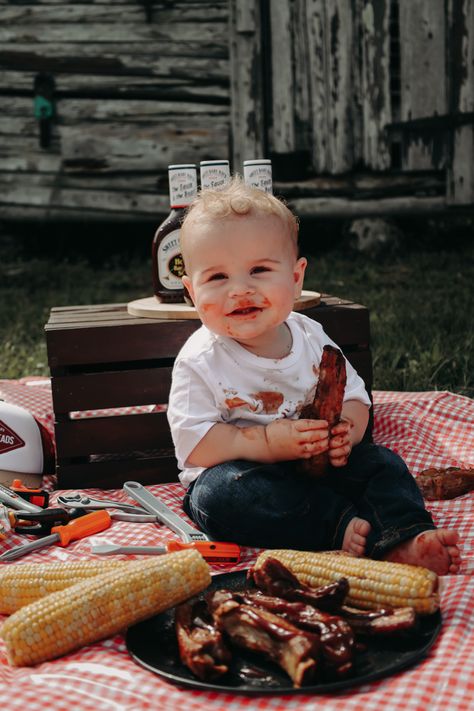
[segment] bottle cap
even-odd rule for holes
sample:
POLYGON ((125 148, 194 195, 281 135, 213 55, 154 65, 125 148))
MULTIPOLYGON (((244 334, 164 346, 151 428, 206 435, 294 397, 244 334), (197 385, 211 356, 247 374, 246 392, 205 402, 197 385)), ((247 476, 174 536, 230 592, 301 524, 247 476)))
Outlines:
POLYGON ((193 200, 196 196, 197 192, 197 169, 195 164, 174 164, 168 166, 170 201, 171 208, 187 207, 193 200))
POLYGON ((267 159, 257 159, 255 160, 247 160, 243 162, 244 182, 248 185, 260 189, 268 193, 272 194, 272 169, 271 160, 267 159))
POLYGON ((228 160, 215 160, 213 161, 201 161, 200 168, 201 188, 204 190, 208 189, 219 190, 224 189, 230 179, 230 169, 228 160))

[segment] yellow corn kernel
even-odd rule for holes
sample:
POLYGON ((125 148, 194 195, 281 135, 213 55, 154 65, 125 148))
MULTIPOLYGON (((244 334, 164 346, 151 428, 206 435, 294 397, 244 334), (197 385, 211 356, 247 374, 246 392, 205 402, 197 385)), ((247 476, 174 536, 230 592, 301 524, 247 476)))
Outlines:
POLYGON ((7 619, 0 630, 0 635, 5 642, 9 663, 15 666, 32 665, 55 658, 97 641, 121 632, 131 625, 148 618, 178 604, 205 589, 211 582, 209 566, 196 549, 188 549, 148 560, 130 563, 127 569, 115 569, 80 582, 64 590, 51 593, 20 609, 7 619))
POLYGON ((438 575, 424 567, 356 557, 338 552, 312 552, 288 550, 268 550, 259 555, 255 564, 257 570, 268 557, 275 558, 291 571, 301 583, 314 587, 325 585, 344 577, 349 581, 349 593, 347 597, 347 604, 364 609, 377 609, 385 606, 396 607, 412 607, 420 614, 431 614, 439 608, 439 597, 437 593, 438 575))
POLYGON ((125 569, 133 562, 125 561, 81 560, 83 561, 48 563, 50 564, 38 564, 30 563, 22 564, 10 563, 0 566, 0 614, 11 614, 22 607, 50 593, 66 588, 83 580, 116 569, 125 569))

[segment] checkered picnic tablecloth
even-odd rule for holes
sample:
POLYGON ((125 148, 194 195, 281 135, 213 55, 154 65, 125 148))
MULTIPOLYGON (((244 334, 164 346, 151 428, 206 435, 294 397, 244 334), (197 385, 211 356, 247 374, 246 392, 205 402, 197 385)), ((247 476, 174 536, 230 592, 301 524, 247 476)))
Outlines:
MULTIPOLYGON (((85 711, 123 711, 147 709, 166 711, 182 708, 188 711, 255 710, 270 711, 323 709, 327 711, 437 711, 474 709, 474 492, 454 500, 428 504, 437 525, 458 529, 461 537, 462 568, 459 575, 443 577, 441 583, 442 631, 426 659, 415 666, 386 678, 335 694, 264 695, 248 697, 242 695, 184 689, 172 685, 134 663, 127 653, 124 637, 119 635, 82 649, 55 661, 44 663, 33 668, 13 668, 7 665, 4 645, 0 641, 0 698, 8 703, 9 709, 68 711, 72 707, 85 711)), ((429 466, 472 466, 474 457, 474 401, 448 392, 400 393, 374 392, 375 441, 396 450, 405 460, 414 475, 429 466)), ((54 547, 32 554, 14 564, 91 558, 90 545, 95 542, 152 545, 174 537, 172 532, 148 523, 134 524, 116 521, 110 529, 87 539, 75 542, 65 549, 54 547)), ((52 410, 48 380, 44 379, 33 385, 0 380, 0 397, 28 408, 52 429, 52 410)), ((185 518, 181 510, 182 488, 178 483, 148 487, 185 518)), ((122 490, 103 491, 90 489, 82 493, 127 501, 122 490)), ((231 570, 244 570, 255 558, 257 550, 243 549, 242 561, 231 570)), ((0 553, 26 539, 15 534, 8 542, 0 542, 0 553)), ((52 493, 53 504, 61 491, 52 493)), ((214 572, 223 572, 223 567, 214 566, 214 572)))

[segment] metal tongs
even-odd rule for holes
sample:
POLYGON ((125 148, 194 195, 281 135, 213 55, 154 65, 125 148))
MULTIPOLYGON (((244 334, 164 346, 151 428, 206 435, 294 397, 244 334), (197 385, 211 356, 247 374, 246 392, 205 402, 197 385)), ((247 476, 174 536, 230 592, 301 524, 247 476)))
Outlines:
POLYGON ((114 509, 111 515, 114 520, 120 520, 134 522, 156 522, 156 516, 151 514, 144 508, 135 505, 103 498, 99 499, 78 493, 72 494, 59 495, 57 499, 58 504, 63 507, 69 509, 83 509, 88 512, 105 509, 114 509))

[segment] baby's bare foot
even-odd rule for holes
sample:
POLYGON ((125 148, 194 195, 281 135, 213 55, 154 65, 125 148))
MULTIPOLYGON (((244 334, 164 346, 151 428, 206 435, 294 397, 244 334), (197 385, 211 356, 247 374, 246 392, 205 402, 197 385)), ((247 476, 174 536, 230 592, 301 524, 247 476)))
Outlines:
POLYGON ((371 529, 370 524, 365 520, 354 516, 349 523, 345 531, 342 547, 344 551, 352 554, 358 556, 364 555, 366 546, 366 539, 371 529))
POLYGON ((395 547, 385 556, 385 560, 423 566, 433 571, 439 575, 454 574, 458 572, 460 564, 460 554, 457 544, 459 537, 457 532, 447 529, 438 529, 425 531, 395 547))

